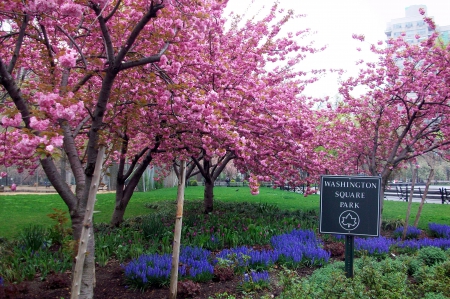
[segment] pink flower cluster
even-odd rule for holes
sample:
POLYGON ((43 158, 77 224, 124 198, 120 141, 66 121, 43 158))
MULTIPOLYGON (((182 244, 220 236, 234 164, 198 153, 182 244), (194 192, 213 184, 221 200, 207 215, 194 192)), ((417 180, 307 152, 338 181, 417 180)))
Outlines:
POLYGON ((258 180, 256 176, 255 175, 251 175, 249 179, 249 186, 251 190, 251 194, 254 195, 258 195, 259 193, 259 189, 260 183, 259 185, 258 180))
POLYGON ((58 60, 59 62, 63 67, 70 68, 74 67, 76 65, 77 53, 74 49, 69 49, 66 49, 64 54, 61 56, 60 56, 58 60))
POLYGON ((22 117, 20 113, 18 113, 13 116, 15 117, 10 117, 6 116, 2 117, 1 122, 3 127, 19 127, 22 121, 22 117))

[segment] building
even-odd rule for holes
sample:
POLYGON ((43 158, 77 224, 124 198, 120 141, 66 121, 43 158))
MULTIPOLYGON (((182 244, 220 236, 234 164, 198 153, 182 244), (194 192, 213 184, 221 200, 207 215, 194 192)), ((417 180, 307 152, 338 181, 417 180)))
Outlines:
MULTIPOLYGON (((423 40, 427 38, 434 32, 423 19, 426 15, 428 17, 426 5, 413 5, 405 8, 405 17, 391 20, 387 25, 385 33, 388 39, 403 36, 406 41, 411 44, 416 44, 423 40), (420 15, 419 9, 423 9, 425 11, 425 15, 420 15), (419 39, 415 38, 418 34, 419 39)), ((436 31, 440 33, 440 36, 444 43, 449 43, 450 25, 446 26, 439 26, 436 23, 436 31)))

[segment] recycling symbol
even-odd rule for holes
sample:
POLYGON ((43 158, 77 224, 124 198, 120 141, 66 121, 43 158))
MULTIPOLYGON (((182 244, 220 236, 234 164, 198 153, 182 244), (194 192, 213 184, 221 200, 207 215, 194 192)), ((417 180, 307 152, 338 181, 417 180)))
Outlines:
POLYGON ((348 231, 356 229, 359 225, 360 221, 359 215, 355 212, 351 210, 347 210, 343 212, 342 212, 339 217, 339 223, 340 225, 343 229, 348 231))

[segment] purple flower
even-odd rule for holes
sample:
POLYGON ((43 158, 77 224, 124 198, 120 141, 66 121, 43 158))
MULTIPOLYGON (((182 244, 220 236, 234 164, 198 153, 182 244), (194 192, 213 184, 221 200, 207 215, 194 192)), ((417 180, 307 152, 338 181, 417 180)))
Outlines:
MULTIPOLYGON (((253 283, 257 283, 264 282, 268 283, 270 279, 267 271, 258 272, 252 271, 250 274, 251 280, 253 283)), ((247 278, 248 280, 248 275, 247 278)))
POLYGON ((309 230, 293 230, 289 233, 271 237, 271 243, 274 249, 282 259, 284 262, 297 264, 302 263, 318 264, 321 265, 329 260, 331 254, 320 247, 322 244, 313 231, 309 230))
MULTIPOLYGON (((406 235, 406 239, 416 239, 420 235, 422 231, 419 229, 413 226, 408 226, 407 228, 406 235)), ((403 234, 404 227, 402 226, 400 227, 398 227, 393 233, 395 237, 401 237, 403 234)))
POLYGON ((435 223, 429 223, 428 228, 429 226, 429 230, 434 234, 432 235, 443 238, 450 239, 450 226, 448 225, 439 224, 435 223))
POLYGON ((389 250, 390 246, 394 243, 394 239, 389 239, 382 236, 374 238, 355 238, 355 249, 358 250, 365 250, 370 254, 385 254, 389 252, 389 250))

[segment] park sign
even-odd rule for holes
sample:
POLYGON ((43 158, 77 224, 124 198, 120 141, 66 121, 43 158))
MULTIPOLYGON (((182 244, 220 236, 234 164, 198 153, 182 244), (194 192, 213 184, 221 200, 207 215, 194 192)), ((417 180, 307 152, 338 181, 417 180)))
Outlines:
POLYGON ((337 234, 367 236, 379 236, 380 222, 380 209, 381 181, 381 177, 359 176, 343 176, 325 175, 321 177, 320 196, 320 233, 329 234, 337 234))

